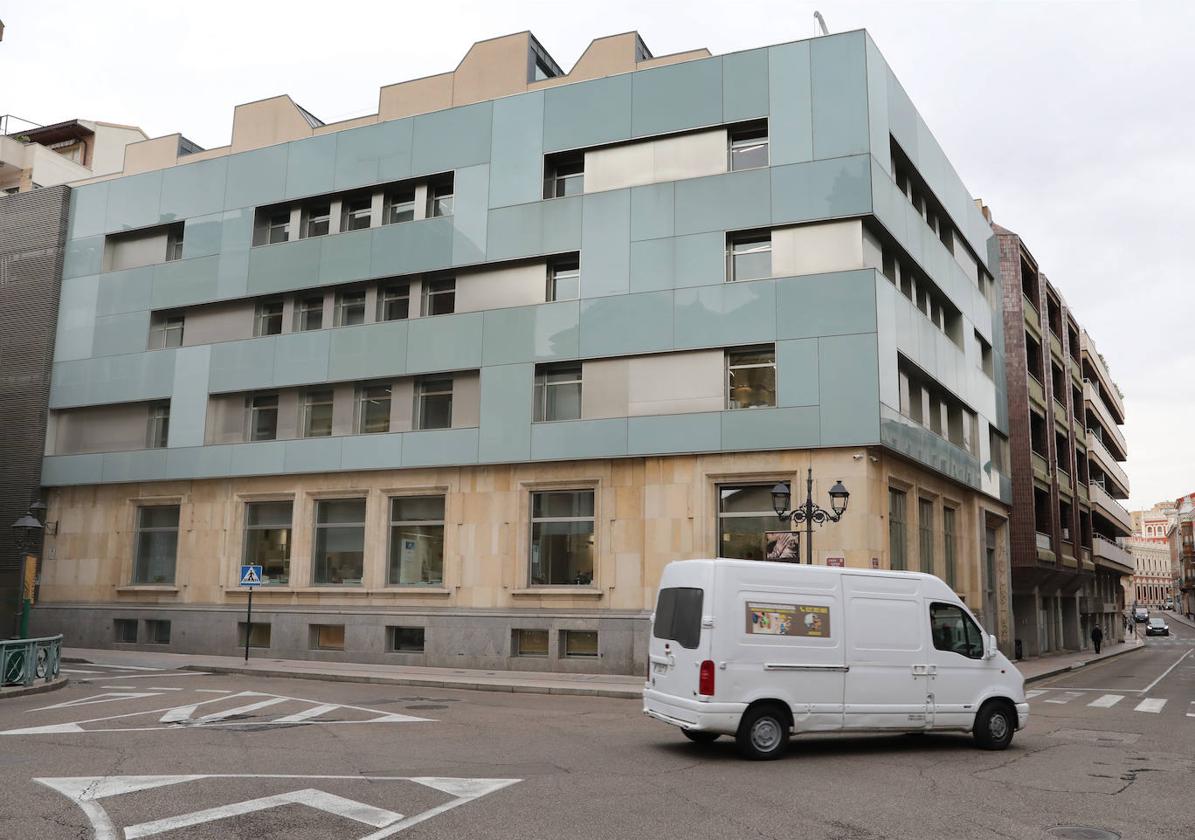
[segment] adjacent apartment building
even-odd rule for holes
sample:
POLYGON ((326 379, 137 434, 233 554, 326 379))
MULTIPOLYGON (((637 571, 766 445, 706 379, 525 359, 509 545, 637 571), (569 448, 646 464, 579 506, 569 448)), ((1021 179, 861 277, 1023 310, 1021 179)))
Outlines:
POLYGON ((1175 608, 1190 618, 1195 616, 1195 493, 1190 493, 1176 500, 1174 504, 1174 518, 1167 535, 1169 543, 1171 561, 1177 592, 1175 608))
POLYGON ((1125 541, 1125 546, 1133 557, 1135 566, 1132 594, 1133 604, 1157 608, 1167 604, 1173 604, 1178 600, 1181 572, 1177 558, 1171 556, 1171 532, 1177 520, 1178 509, 1173 501, 1156 503, 1151 509, 1131 512, 1133 535, 1125 541))
POLYGON ((382 88, 378 114, 328 126, 284 96, 237 106, 230 146, 196 152, 174 135, 129 146, 123 173, 73 189, 44 467, 50 535, 35 625, 86 646, 157 645, 176 651, 231 652, 244 642, 277 656, 489 667, 642 673, 656 581, 669 560, 716 556, 764 558, 780 524, 769 495, 776 481, 791 481, 798 502, 811 467, 819 502, 838 479, 851 491, 847 515, 814 534, 815 563, 932 571, 951 583, 1011 651, 1008 504, 1011 500, 998 259, 990 227, 870 38, 860 31, 715 57, 704 50, 655 58, 635 32, 595 40, 567 75, 529 32, 476 43, 455 71, 382 88), (245 626, 241 563, 264 567, 251 630, 245 626))
POLYGON ((95 176, 121 172, 124 164, 125 145, 149 139, 140 128, 98 121, 76 119, 44 126, 10 115, 0 115, 0 195, 27 192, 44 187, 63 185, 95 176))
POLYGON ((1011 558, 1016 635, 1025 656, 1088 646, 1091 627, 1100 625, 1106 638, 1118 638, 1124 604, 1124 581, 1134 573, 1133 560, 1120 541, 1132 533, 1132 519, 1119 500, 1129 498, 1128 478, 1123 463, 1127 458, 1122 397, 1090 335, 1077 321, 1059 290, 1047 280, 1020 235, 995 224, 1003 288, 1013 499, 1011 558))

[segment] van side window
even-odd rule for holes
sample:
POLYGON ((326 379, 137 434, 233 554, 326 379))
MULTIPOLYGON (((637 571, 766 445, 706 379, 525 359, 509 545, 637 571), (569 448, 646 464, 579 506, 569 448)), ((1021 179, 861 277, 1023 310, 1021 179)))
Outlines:
POLYGON ((698 588, 678 587, 660 589, 653 628, 654 637, 664 640, 674 641, 682 647, 688 649, 697 649, 700 639, 703 590, 698 588))
POLYGON ((984 645, 981 631, 975 623, 959 606, 941 603, 932 603, 930 607, 931 630, 934 647, 939 650, 957 653, 972 659, 983 659, 984 645))

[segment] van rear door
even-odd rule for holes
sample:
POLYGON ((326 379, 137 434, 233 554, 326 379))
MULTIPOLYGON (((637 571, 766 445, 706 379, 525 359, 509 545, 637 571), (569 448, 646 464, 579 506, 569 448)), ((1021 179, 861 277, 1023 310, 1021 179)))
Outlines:
POLYGON ((710 597, 701 581, 687 580, 669 583, 666 577, 658 594, 649 647, 649 670, 648 681, 652 688, 664 694, 692 700, 701 696, 698 691, 701 662, 709 659, 710 631, 702 626, 703 610, 708 609, 710 597))

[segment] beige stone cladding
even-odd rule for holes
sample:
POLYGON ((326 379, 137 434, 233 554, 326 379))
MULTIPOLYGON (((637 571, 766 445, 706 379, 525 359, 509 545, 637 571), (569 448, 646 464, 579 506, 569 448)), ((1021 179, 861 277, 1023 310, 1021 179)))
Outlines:
POLYGON ((244 504, 249 501, 295 499, 290 584, 260 589, 261 606, 416 606, 420 607, 650 610, 661 569, 670 561, 718 554, 718 484, 792 482, 795 502, 803 499, 805 468, 813 465, 816 501, 826 507, 828 486, 840 478, 851 492, 850 507, 841 522, 814 529, 815 563, 840 556, 849 567, 889 567, 888 486, 905 490, 909 498, 906 533, 909 569, 919 570, 921 547, 916 499, 933 504, 934 571, 944 577, 943 505, 957 509, 957 590, 979 610, 983 602, 983 545, 985 517, 1005 515, 998 503, 875 448, 790 452, 733 453, 528 464, 72 487, 52 490, 48 519, 54 523, 41 584, 41 603, 156 605, 228 605, 244 600, 237 583, 243 537, 244 504), (528 585, 530 495, 533 490, 595 488, 595 566, 592 586, 535 588, 528 585), (445 494, 444 584, 436 587, 391 587, 386 583, 387 498, 397 494, 445 494), (311 586, 312 524, 316 499, 366 497, 365 568, 361 586, 311 586), (130 586, 137 506, 174 501, 181 509, 174 585, 130 586))

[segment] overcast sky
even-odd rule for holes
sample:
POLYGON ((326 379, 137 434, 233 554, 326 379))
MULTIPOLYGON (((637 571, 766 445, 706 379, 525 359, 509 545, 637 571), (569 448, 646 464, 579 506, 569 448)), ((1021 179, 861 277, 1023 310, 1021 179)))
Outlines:
POLYGON ((0 7, 6 30, 0 46, 0 110, 45 124, 77 117, 138 125, 154 136, 178 131, 206 148, 229 143, 234 105, 285 92, 327 122, 376 111, 379 86, 453 69, 474 41, 529 28, 567 72, 592 38, 635 29, 657 56, 703 46, 718 54, 812 36, 814 9, 820 9, 833 32, 867 27, 970 190, 990 206, 997 222, 1019 233, 1101 350, 1126 397, 1133 508, 1195 491, 1195 298, 1189 261, 1195 212, 1195 4, 1186 0, 938 2, 769 2, 610 0, 587 4, 517 0, 410 2, 266 2, 209 0, 201 4, 65 0, 0 7))

